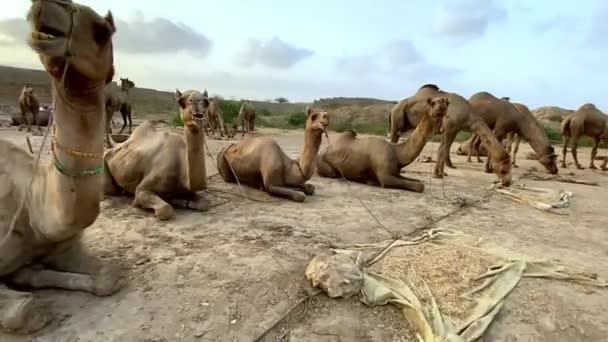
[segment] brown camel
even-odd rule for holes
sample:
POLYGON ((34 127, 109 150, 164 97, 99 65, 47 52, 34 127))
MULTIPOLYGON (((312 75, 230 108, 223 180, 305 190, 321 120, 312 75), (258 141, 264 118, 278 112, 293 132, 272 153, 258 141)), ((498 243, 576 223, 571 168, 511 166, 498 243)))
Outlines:
POLYGON ((220 136, 223 137, 225 132, 227 136, 228 134, 224 122, 223 114, 219 105, 219 100, 215 99, 211 99, 208 112, 208 118, 205 127, 206 132, 208 127, 211 130, 210 137, 213 137, 215 133, 215 129, 219 127, 220 136))
POLYGON ((236 132, 239 122, 242 127, 242 137, 247 132, 253 133, 254 129, 254 124, 256 113, 255 107, 248 101, 244 101, 240 108, 239 113, 235 122, 233 128, 236 132))
MULTIPOLYGON (((577 147, 579 138, 585 135, 593 138, 593 145, 591 153, 591 158, 589 168, 596 169, 594 161, 596 159, 598 147, 601 141, 608 142, 608 116, 600 111, 595 105, 588 103, 583 105, 574 113, 565 118, 561 127, 561 132, 563 139, 563 157, 561 165, 563 168, 567 168, 566 159, 568 145, 571 139, 572 143, 571 151, 575 164, 578 169, 584 169, 578 161, 577 154, 577 147)), ((601 167, 603 171, 608 170, 606 166, 608 159, 605 159, 601 167)))
POLYGON ((184 133, 180 134, 157 130, 154 122, 148 120, 137 127, 126 141, 106 153, 105 158, 106 175, 104 191, 106 195, 118 195, 123 191, 134 195, 133 206, 154 210, 156 217, 161 220, 169 219, 173 214, 172 205, 199 211, 208 211, 210 203, 196 192, 206 189, 206 176, 204 146, 204 133, 202 122, 210 105, 206 94, 193 90, 182 93, 177 89, 176 96, 184 126, 184 133))
POLYGON ((308 107, 305 112, 307 116, 304 144, 300 157, 296 160, 289 158, 272 138, 249 136, 237 143, 229 145, 220 151, 217 156, 218 170, 224 181, 233 183, 237 181, 258 188, 263 187, 269 194, 290 199, 297 202, 303 202, 307 195, 314 195, 314 186, 306 183, 312 176, 316 165, 317 155, 322 139, 322 135, 329 124, 329 118, 327 112, 314 112, 308 107))
MULTIPOLYGON (((504 141, 509 133, 515 133, 528 141, 532 148, 539 156, 538 162, 544 166, 547 172, 551 174, 558 174, 558 169, 556 163, 557 156, 544 130, 540 124, 525 105, 519 104, 517 107, 506 98, 498 98, 487 92, 479 92, 470 97, 469 101, 474 112, 481 117, 488 126, 492 129, 498 141, 504 141)), ((490 160, 486 159, 486 169, 490 171, 491 167, 490 160)), ((478 140, 474 143, 477 147, 482 142, 478 140)))
POLYGON ((110 139, 112 118, 115 112, 120 111, 123 119, 123 125, 118 134, 122 134, 127 125, 127 121, 129 124, 129 135, 132 131, 132 114, 133 98, 131 89, 135 88, 135 84, 127 78, 120 78, 120 88, 116 87, 115 84, 111 84, 107 85, 104 92, 105 96, 106 110, 106 144, 109 148, 113 148, 112 140, 110 139))
POLYGON ((30 132, 32 124, 36 125, 39 133, 41 130, 40 125, 38 121, 39 104, 33 88, 26 84, 23 88, 20 95, 19 100, 19 105, 22 119, 24 123, 20 124, 19 131, 23 131, 23 128, 27 127, 26 132, 30 132))
POLYGON ((471 163, 471 155, 475 155, 479 163, 484 162, 480 158, 480 156, 487 156, 487 151, 483 145, 475 146, 474 142, 476 137, 475 135, 471 135, 471 137, 465 141, 461 143, 456 152, 456 155, 467 156, 467 162, 471 163))
MULTIPOLYGON (((103 18, 89 8, 69 1, 40 0, 33 1, 27 17, 30 23, 29 46, 37 52, 44 67, 50 77, 55 104, 51 162, 37 162, 35 157, 11 142, 0 139, 0 265, 0 277, 3 283, 23 289, 52 288, 87 292, 100 296, 110 295, 118 291, 122 284, 117 268, 93 256, 81 240, 83 230, 94 223, 99 213, 103 179, 103 162, 104 116, 103 89, 113 76, 113 51, 111 37, 116 29, 110 12, 103 18), (10 230, 11 222, 15 216, 14 230, 10 230)), ((32 333, 44 327, 52 318, 44 303, 29 292, 21 292, 0 285, 0 325, 3 330, 19 333, 32 333)))
POLYGON ((445 97, 427 98, 427 110, 420 120, 412 135, 404 142, 398 144, 390 143, 383 139, 376 137, 358 138, 355 132, 345 132, 338 135, 320 155, 317 164, 318 174, 323 177, 335 178, 342 177, 357 182, 378 184, 382 187, 403 189, 418 192, 424 192, 424 183, 416 179, 407 178, 400 175, 400 170, 415 160, 421 152, 430 136, 441 127, 441 123, 451 105, 450 101, 445 97))
POLYGON ((510 158, 504 147, 496 138, 489 127, 485 123, 482 118, 474 113, 468 101, 458 94, 443 91, 433 84, 425 84, 412 96, 402 100, 391 109, 391 142, 399 141, 400 130, 394 124, 402 121, 403 133, 417 126, 423 115, 428 109, 427 98, 447 97, 450 104, 447 114, 442 124, 442 139, 437 154, 437 160, 433 177, 442 179, 446 174, 444 170, 445 165, 454 169, 449 153, 451 146, 459 132, 466 129, 483 138, 484 145, 488 148, 494 167, 494 171, 503 185, 509 186, 511 182, 511 169, 510 158))

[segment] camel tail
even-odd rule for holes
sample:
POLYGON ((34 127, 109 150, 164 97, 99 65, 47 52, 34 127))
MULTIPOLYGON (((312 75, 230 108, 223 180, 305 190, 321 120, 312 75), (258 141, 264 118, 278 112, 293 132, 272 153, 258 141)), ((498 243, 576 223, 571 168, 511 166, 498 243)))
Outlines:
POLYGON ((571 116, 569 116, 565 118, 561 125, 561 132, 562 136, 570 136, 570 130, 571 116))

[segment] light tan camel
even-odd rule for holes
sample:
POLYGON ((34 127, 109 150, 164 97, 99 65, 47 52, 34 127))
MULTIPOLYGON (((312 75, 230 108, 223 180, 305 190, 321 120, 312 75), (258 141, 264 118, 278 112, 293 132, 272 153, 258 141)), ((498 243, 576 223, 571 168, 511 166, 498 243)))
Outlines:
MULTIPOLYGON (((412 96, 402 100, 391 109, 391 123, 402 122, 403 133, 417 126, 423 115, 428 111, 427 98, 447 97, 450 104, 447 114, 443 121, 442 128, 442 139, 437 154, 437 160, 433 177, 442 179, 446 174, 444 170, 445 165, 454 168, 450 158, 450 149, 458 133, 463 130, 468 130, 482 138, 485 145, 488 149, 494 166, 493 170, 503 185, 509 186, 511 182, 511 169, 510 158, 504 147, 496 138, 489 127, 485 123, 482 118, 474 113, 468 101, 458 94, 443 91, 433 84, 425 84, 412 96)), ((399 141, 400 130, 391 124, 391 142, 399 141)))
MULTIPOLYGON (((90 8, 67 1, 41 0, 32 2, 28 17, 32 29, 28 41, 29 46, 39 54, 41 62, 49 75, 55 101, 53 145, 53 161, 36 163, 35 157, 11 142, 0 140, 0 244, 0 278, 5 284, 23 289, 53 288, 87 292, 100 296, 110 295, 119 290, 122 282, 117 268, 94 257, 81 240, 83 230, 94 223, 100 211, 103 179, 103 163, 104 115, 103 88, 113 76, 113 51, 111 38, 115 30, 111 13, 102 18, 90 8), (17 213, 14 230, 9 231, 13 218, 17 213)), ((39 330, 51 320, 52 316, 43 303, 28 292, 16 291, 0 285, 0 325, 3 330, 20 333, 29 333, 39 330)))
POLYGON ((204 146, 204 133, 202 122, 208 109, 209 101, 206 95, 194 90, 186 91, 183 94, 177 89, 176 96, 184 126, 184 133, 180 134, 157 130, 154 121, 146 121, 136 128, 126 141, 106 153, 105 158, 106 175, 104 191, 106 195, 118 195, 123 191, 134 195, 133 206, 154 210, 156 217, 161 220, 169 219, 173 214, 172 205, 199 211, 207 211, 210 205, 208 201, 196 192, 206 189, 206 176, 204 146))
POLYGON ((112 118, 115 112, 120 111, 123 119, 123 125, 118 134, 122 134, 127 125, 127 120, 129 124, 129 135, 132 131, 132 113, 133 101, 132 90, 135 86, 135 84, 127 78, 120 78, 120 89, 114 84, 108 84, 105 89, 104 94, 105 94, 106 118, 106 145, 110 148, 114 147, 111 138, 110 140, 112 118))
POLYGON ((407 178, 400 175, 400 170, 415 160, 421 152, 430 136, 441 127, 441 123, 451 105, 450 101, 445 97, 427 98, 427 110, 420 120, 412 135, 404 142, 396 144, 390 143, 383 139, 375 137, 358 138, 355 132, 345 132, 338 135, 320 155, 317 164, 317 172, 321 177, 337 178, 343 176, 347 179, 358 182, 378 184, 382 187, 403 189, 418 192, 424 192, 424 183, 416 179, 407 178))
MULTIPOLYGON (((538 121, 534 117, 526 106, 519 104, 519 109, 506 98, 498 98, 487 92, 479 92, 471 96, 469 102, 474 112, 478 115, 483 118, 484 122, 492 129, 496 138, 500 141, 506 140, 508 133, 516 133, 520 136, 528 141, 533 150, 539 155, 539 163, 544 166, 547 172, 551 174, 558 174, 558 169, 556 163, 557 156, 544 130, 538 121)), ((490 160, 486 159, 486 169, 490 171, 491 167, 490 160)), ((480 140, 476 139, 475 146, 482 144, 480 140)))
POLYGON ((476 147, 473 143, 476 137, 475 135, 471 135, 471 137, 465 141, 461 143, 456 152, 456 155, 467 156, 467 162, 471 163, 471 155, 475 155, 479 163, 484 162, 480 158, 480 156, 487 156, 487 151, 483 145, 480 145, 476 147))
POLYGON ((244 101, 241 106, 236 120, 232 128, 236 131, 239 123, 241 124, 242 128, 242 137, 247 132, 253 133, 254 129, 254 124, 256 113, 255 107, 248 101, 244 101))
POLYGON ((38 120, 39 104, 33 88, 26 84, 23 88, 20 94, 19 99, 19 105, 22 118, 24 122, 19 126, 19 131, 23 131, 23 128, 27 127, 26 132, 30 132, 32 124, 37 126, 38 132, 42 132, 38 120))
POLYGON ((224 181, 233 183, 237 180, 252 187, 263 188, 271 195, 287 198, 297 202, 303 202, 307 195, 314 195, 314 186, 306 183, 312 176, 316 165, 317 155, 322 139, 322 135, 329 124, 329 118, 327 112, 314 112, 308 107, 305 112, 307 116, 305 131, 304 145, 300 156, 297 160, 293 160, 287 156, 273 139, 265 137, 258 137, 248 136, 239 142, 226 147, 218 153, 217 158, 218 170, 224 181))
MULTIPOLYGON (((579 138, 585 135, 593 138, 593 145, 591 153, 591 158, 589 168, 596 169, 594 161, 596 159, 598 147, 601 141, 608 142, 608 116, 600 111, 595 105, 588 103, 583 105, 574 113, 566 117, 562 123, 561 132, 563 139, 563 157, 561 167, 566 168, 566 155, 569 142, 572 140, 572 144, 571 151, 575 164, 578 169, 584 169, 578 161, 577 154, 577 147, 579 138)), ((603 171, 608 170, 606 166, 608 159, 605 159, 601 167, 603 171)))
POLYGON ((223 114, 220 107, 218 99, 211 99, 208 112, 208 118, 206 123, 205 132, 209 128, 211 132, 209 136, 213 137, 215 133, 215 129, 219 127, 220 136, 223 137, 225 132, 228 136, 228 132, 226 129, 224 122, 223 114))

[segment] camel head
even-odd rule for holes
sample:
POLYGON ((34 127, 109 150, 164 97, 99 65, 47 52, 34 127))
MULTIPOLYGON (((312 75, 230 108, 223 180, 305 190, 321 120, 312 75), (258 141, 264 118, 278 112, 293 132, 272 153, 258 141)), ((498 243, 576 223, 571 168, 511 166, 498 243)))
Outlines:
POLYGON ((329 116, 327 112, 323 111, 313 112, 311 108, 307 107, 305 110, 306 117, 307 117, 306 121, 305 130, 310 131, 317 133, 321 133, 325 132, 327 127, 329 124, 329 116))
POLYGON ((501 100, 505 101, 510 102, 510 97, 501 97, 501 100))
POLYGON ((547 173, 552 174, 556 174, 558 173, 558 169, 556 161, 558 156, 555 152, 553 147, 549 146, 539 158, 538 160, 545 168, 547 173))
POLYGON ((127 78, 120 78, 121 84, 120 82, 121 89, 125 91, 131 89, 135 87, 135 84, 127 78))
POLYGON ((28 39, 29 46, 39 54, 42 64, 55 81, 61 80, 65 72, 65 87, 74 90, 92 89, 110 82, 114 74, 112 36, 116 30, 110 11, 105 17, 101 17, 89 7, 76 4, 69 0, 37 0, 33 2, 27 17, 31 27, 31 33, 28 39))
POLYGON ((33 88, 28 85, 30 84, 25 84, 24 88, 22 90, 22 95, 25 97, 30 96, 34 96, 35 94, 34 90, 33 88))
POLYGON ((204 120, 208 118, 208 111, 210 102, 208 97, 205 94, 195 90, 188 90, 183 93, 176 89, 176 98, 180 108, 180 115, 185 127, 193 129, 201 128, 204 120))
POLYGON ((447 111, 449 106, 449 102, 448 98, 444 97, 437 97, 433 98, 427 98, 427 103, 430 107, 428 114, 433 122, 434 127, 434 132, 438 133, 442 133, 442 125, 444 117, 447 115, 447 111))

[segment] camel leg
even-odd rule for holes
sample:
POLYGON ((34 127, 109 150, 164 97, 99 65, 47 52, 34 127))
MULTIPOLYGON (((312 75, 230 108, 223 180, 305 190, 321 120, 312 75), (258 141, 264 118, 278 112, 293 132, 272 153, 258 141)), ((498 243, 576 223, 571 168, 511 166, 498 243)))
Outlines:
POLYGON ((106 108, 106 146, 111 149, 112 147, 113 149, 113 144, 110 135, 112 131, 110 123, 111 123, 113 113, 110 113, 106 108))
POLYGON ((256 120, 252 119, 250 121, 250 131, 253 135, 254 131, 254 121, 256 120))
POLYGON ((303 192, 305 195, 310 196, 314 195, 315 189, 314 185, 305 183, 300 186, 290 186, 290 188, 303 192))
POLYGON ((516 165, 516 155, 518 151, 521 140, 521 136, 518 135, 515 139, 514 143, 512 159, 513 159, 512 162, 513 167, 518 168, 518 165, 516 165))
POLYGON ((127 114, 126 109, 122 108, 121 108, 120 112, 123 119, 123 125, 119 132, 119 134, 122 134, 124 130, 127 126, 128 121, 127 120, 127 114))
POLYGON ((568 144, 569 144, 570 136, 565 135, 562 137, 563 141, 562 154, 562 158, 561 167, 563 168, 567 168, 566 160, 568 144))
POLYGON ((192 194, 186 198, 176 198, 171 200, 171 205, 187 209, 191 209, 196 211, 203 212, 208 211, 211 205, 211 203, 207 199, 203 197, 198 194, 192 194))
POLYGON ((33 122, 36 126, 38 132, 41 133, 42 133, 42 130, 39 123, 38 118, 38 113, 34 112, 32 112, 33 122))
POLYGON ((42 302, 35 300, 32 294, 27 292, 20 292, 9 289, 5 286, 0 284, 0 327, 7 332, 12 332, 22 334, 27 334, 35 332, 41 329, 51 321, 52 317, 46 307, 42 302))
POLYGON ((340 176, 339 172, 338 172, 325 160, 325 156, 321 156, 321 157, 317 159, 317 172, 319 176, 329 178, 339 178, 340 176))
POLYGON ((578 145, 579 137, 578 135, 575 135, 571 137, 572 141, 571 153, 573 157, 577 169, 582 170, 584 169, 580 164, 577 157, 577 149, 578 145))
POLYGON ((274 196, 282 197, 290 199, 296 202, 304 202, 306 195, 302 192, 285 187, 268 184, 264 184, 265 188, 268 193, 274 196))
POLYGON ((128 117, 127 115, 129 122, 129 134, 133 133, 132 132, 132 112, 130 107, 128 111, 128 117))
POLYGON ((441 143, 437 153, 437 162, 435 166, 433 178, 442 178, 448 174, 444 172, 444 167, 449 155, 449 151, 452 144, 456 137, 457 132, 449 131, 443 131, 441 143))
POLYGON ((146 209, 150 209, 154 210, 156 217, 160 220, 166 220, 173 216, 173 209, 171 205, 166 202, 156 194, 150 191, 145 188, 146 185, 143 181, 137 188, 135 193, 135 197, 133 203, 134 206, 139 207, 146 209))
POLYGON ((474 138, 469 142, 469 148, 467 156, 467 162, 470 163, 472 162, 471 158, 472 154, 474 138))
POLYGON ((594 163, 594 160, 597 155, 597 152, 599 144, 600 139, 599 139, 596 137, 594 137, 593 140, 593 144, 591 154, 591 158, 589 166, 590 169, 597 169, 594 163))
POLYGON ((418 180, 387 174, 381 174, 376 176, 377 177, 381 187, 386 188, 394 188, 408 190, 420 193, 424 191, 424 183, 418 180))

